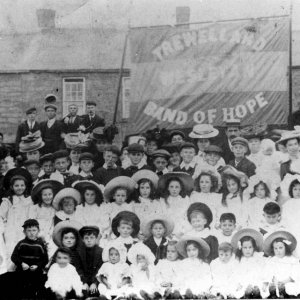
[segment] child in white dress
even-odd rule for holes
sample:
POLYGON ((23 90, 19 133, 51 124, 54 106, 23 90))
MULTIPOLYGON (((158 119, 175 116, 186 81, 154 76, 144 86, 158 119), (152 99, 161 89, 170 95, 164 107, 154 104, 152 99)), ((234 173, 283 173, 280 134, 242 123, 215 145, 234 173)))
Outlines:
POLYGON ((56 252, 54 258, 55 262, 50 268, 48 274, 48 279, 46 283, 45 282, 45 287, 50 289, 54 294, 60 298, 63 298, 67 296, 77 296, 81 297, 82 295, 83 284, 80 279, 80 277, 77 272, 74 266, 70 264, 71 256, 69 249, 65 248, 59 248, 56 252))

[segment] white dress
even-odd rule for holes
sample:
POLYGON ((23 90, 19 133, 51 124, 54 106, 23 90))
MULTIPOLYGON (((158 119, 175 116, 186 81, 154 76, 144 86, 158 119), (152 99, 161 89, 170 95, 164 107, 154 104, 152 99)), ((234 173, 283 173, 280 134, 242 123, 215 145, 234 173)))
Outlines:
POLYGON ((0 275, 7 272, 7 253, 4 241, 4 225, 2 220, 0 217, 0 275))
POLYGON ((146 199, 142 197, 139 197, 139 199, 140 203, 133 203, 133 210, 136 215, 142 220, 147 216, 148 217, 156 215, 163 215, 166 211, 165 212, 166 207, 165 206, 163 202, 162 204, 162 199, 153 200, 149 199, 146 199))
POLYGON ((49 288, 54 292, 58 294, 63 297, 65 297, 67 292, 69 292, 73 289, 77 296, 82 296, 83 283, 81 282, 80 277, 77 272, 73 265, 69 264, 65 267, 61 268, 56 262, 50 268, 48 274, 48 279, 44 286, 47 288, 49 288))
POLYGON ((230 236, 228 236, 224 235, 221 229, 215 229, 217 230, 212 230, 212 235, 214 235, 218 240, 218 241, 219 246, 221 243, 226 243, 224 242, 231 243, 232 238, 237 231, 235 229, 230 236))

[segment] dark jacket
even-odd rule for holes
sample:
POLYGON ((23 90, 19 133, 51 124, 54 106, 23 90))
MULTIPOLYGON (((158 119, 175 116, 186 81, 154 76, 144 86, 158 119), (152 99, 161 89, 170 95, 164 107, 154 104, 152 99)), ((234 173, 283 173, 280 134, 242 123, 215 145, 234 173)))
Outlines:
POLYGON ((77 133, 78 131, 79 126, 80 126, 82 121, 80 116, 76 115, 74 120, 72 124, 70 121, 66 124, 64 121, 66 117, 69 117, 70 119, 69 115, 64 118, 63 118, 61 122, 62 122, 63 126, 63 132, 67 134, 70 133, 77 133))
POLYGON ((130 177, 138 171, 141 170, 153 170, 147 165, 142 166, 139 170, 139 168, 135 166, 130 166, 125 169, 124 170, 123 167, 121 172, 123 176, 127 176, 130 177))
POLYGON ((89 115, 84 115, 80 118, 82 119, 82 123, 81 124, 85 126, 86 130, 85 132, 92 132, 95 128, 100 127, 104 127, 105 125, 105 121, 100 116, 96 115, 95 115, 91 121, 89 115))
POLYGON ((153 236, 151 236, 151 237, 144 241, 144 244, 149 247, 152 252, 155 256, 155 262, 153 263, 157 264, 160 259, 163 259, 166 251, 166 245, 163 244, 166 244, 167 240, 163 237, 161 242, 159 246, 155 243, 153 236))
POLYGON ((280 168, 280 172, 281 180, 283 180, 286 174, 292 174, 292 175, 296 174, 295 172, 291 171, 290 167, 291 165, 291 160, 288 160, 288 161, 281 163, 280 168))
POLYGON ((214 236, 210 235, 207 237, 202 239, 206 241, 210 248, 210 252, 207 258, 206 259, 209 264, 210 262, 218 257, 218 248, 219 246, 217 238, 214 236))
POLYGON ((21 142, 21 138, 28 135, 30 131, 32 133, 33 133, 39 130, 40 130, 40 124, 37 122, 35 122, 33 129, 30 130, 28 125, 27 122, 27 120, 19 125, 17 130, 15 144, 16 142, 16 149, 18 152, 19 148, 19 143, 21 142))
POLYGON ((111 180, 116 177, 120 176, 122 171, 120 167, 117 166, 117 168, 108 168, 108 169, 101 167, 95 172, 94 176, 97 182, 104 185, 104 186, 111 180))
POLYGON ((63 128, 61 121, 56 120, 53 125, 49 128, 48 129, 47 122, 48 121, 41 122, 40 126, 42 138, 45 143, 44 149, 43 153, 52 153, 60 149, 62 141, 61 135, 63 128))
POLYGON ((190 167, 186 170, 185 168, 182 168, 179 166, 173 169, 175 170, 172 171, 177 172, 183 172, 187 173, 192 176, 194 175, 196 165, 194 168, 190 167))
POLYGON ((245 157, 238 163, 237 167, 235 164, 235 161, 233 160, 229 162, 229 165, 233 166, 235 168, 239 171, 243 172, 244 173, 248 176, 248 178, 256 174, 255 173, 256 168, 255 164, 245 157))

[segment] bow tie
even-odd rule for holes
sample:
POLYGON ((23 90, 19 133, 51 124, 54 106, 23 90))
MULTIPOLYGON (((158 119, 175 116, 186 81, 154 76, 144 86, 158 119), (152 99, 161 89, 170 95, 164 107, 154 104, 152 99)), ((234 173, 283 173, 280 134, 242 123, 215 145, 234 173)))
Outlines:
POLYGON ((163 175, 163 173, 164 172, 160 171, 158 172, 157 173, 158 177, 159 176, 163 175))

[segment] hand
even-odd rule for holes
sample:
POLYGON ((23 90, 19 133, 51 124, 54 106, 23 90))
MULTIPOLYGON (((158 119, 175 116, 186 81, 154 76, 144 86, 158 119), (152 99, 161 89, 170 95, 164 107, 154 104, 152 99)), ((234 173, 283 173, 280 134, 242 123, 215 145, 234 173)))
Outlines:
POLYGON ((36 265, 32 265, 31 267, 30 265, 30 270, 33 271, 34 271, 39 267, 36 265))
POLYGON ((67 117, 64 119, 64 123, 67 124, 68 124, 69 120, 69 117, 67 117))
POLYGON ((97 292, 97 285, 94 283, 90 285, 89 290, 89 291, 93 294, 97 292))
POLYGON ((30 268, 28 264, 24 263, 21 264, 23 270, 28 270, 30 268))
POLYGON ((89 288, 89 287, 87 283, 86 282, 83 286, 83 290, 87 290, 88 292, 89 288))

